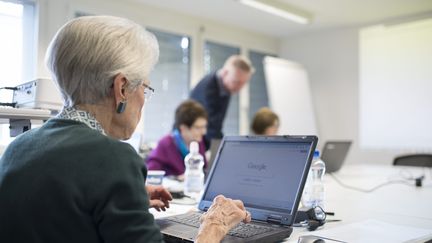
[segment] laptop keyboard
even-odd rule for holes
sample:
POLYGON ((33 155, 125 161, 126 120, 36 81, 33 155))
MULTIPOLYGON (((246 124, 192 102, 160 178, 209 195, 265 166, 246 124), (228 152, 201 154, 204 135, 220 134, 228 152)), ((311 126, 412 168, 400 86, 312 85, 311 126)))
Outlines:
MULTIPOLYGON (((247 238, 252 237, 256 235, 266 233, 274 230, 274 228, 265 226, 250 224, 246 224, 241 222, 235 227, 228 232, 229 235, 241 238, 247 238)), ((180 216, 176 216, 170 217, 170 220, 175 222, 180 223, 187 225, 192 226, 199 228, 200 223, 199 222, 201 215, 200 213, 192 213, 194 214, 189 214, 180 216)))

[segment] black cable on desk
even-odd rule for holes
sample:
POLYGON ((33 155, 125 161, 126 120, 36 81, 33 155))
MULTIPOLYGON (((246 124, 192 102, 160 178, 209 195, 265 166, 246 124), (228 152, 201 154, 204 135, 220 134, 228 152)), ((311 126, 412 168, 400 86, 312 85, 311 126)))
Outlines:
POLYGON ((407 180, 396 180, 388 181, 384 183, 380 184, 369 189, 366 189, 348 185, 343 182, 333 173, 329 173, 336 182, 343 187, 353 190, 360 191, 360 192, 369 193, 374 191, 382 187, 393 184, 404 184, 410 186, 411 186, 414 184, 407 182, 407 180))
POLYGON ((13 90, 18 90, 18 88, 16 87, 0 87, 0 89, 13 90))
POLYGON ((14 108, 16 106, 17 102, 10 103, 6 103, 0 102, 0 106, 4 106, 13 107, 14 108))

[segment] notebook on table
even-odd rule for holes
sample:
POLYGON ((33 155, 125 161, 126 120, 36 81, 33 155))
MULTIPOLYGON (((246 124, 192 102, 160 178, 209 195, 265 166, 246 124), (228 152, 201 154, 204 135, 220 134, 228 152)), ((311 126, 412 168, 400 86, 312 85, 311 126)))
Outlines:
POLYGON ((316 136, 226 136, 221 142, 220 147, 209 175, 199 206, 199 212, 184 214, 156 219, 167 242, 174 241, 192 242, 197 235, 199 226, 198 220, 202 213, 208 210, 214 198, 220 194, 230 198, 242 200, 247 210, 251 212, 252 222, 248 224, 241 223, 237 226, 224 238, 223 242, 273 242, 282 240, 290 236, 294 220, 317 142, 316 136))
POLYGON ((350 148, 352 142, 350 141, 327 141, 324 146, 321 158, 325 162, 326 166, 326 173, 332 173, 338 171, 342 166, 350 148))

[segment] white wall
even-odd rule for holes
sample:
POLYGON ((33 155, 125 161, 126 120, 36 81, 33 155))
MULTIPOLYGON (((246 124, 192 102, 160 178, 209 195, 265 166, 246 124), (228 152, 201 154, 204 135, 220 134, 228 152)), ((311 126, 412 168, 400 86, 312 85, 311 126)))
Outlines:
MULTIPOLYGON (((39 15, 39 30, 37 54, 37 77, 50 77, 45 67, 44 60, 45 51, 50 41, 58 29, 66 22, 74 17, 77 11, 89 14, 108 15, 114 15, 128 18, 144 26, 160 30, 178 34, 183 34, 191 37, 191 88, 201 79, 204 74, 203 59, 203 43, 207 40, 213 41, 224 44, 232 45, 240 48, 242 54, 247 55, 248 50, 253 50, 277 55, 279 46, 279 39, 270 37, 227 25, 218 23, 210 20, 181 14, 166 10, 133 2, 113 0, 37 0, 37 4, 39 15)), ((247 134, 249 130, 249 119, 248 121, 249 101, 248 96, 249 87, 247 86, 240 92, 240 112, 239 116, 240 122, 240 134, 247 134)))
POLYGON ((217 23, 213 21, 181 14, 158 8, 126 1, 110 0, 38 0, 39 14, 39 28, 38 67, 37 74, 40 76, 48 75, 43 63, 45 51, 51 39, 59 28, 70 19, 74 17, 76 11, 92 14, 100 14, 120 16, 128 18, 144 26, 179 34, 184 34, 191 37, 192 51, 192 57, 191 80, 193 86, 199 80, 203 74, 202 58, 203 56, 203 41, 208 40, 217 41, 226 44, 234 45, 240 47, 245 52, 250 49, 264 52, 277 54, 280 40, 227 25, 217 23))
MULTIPOLYGON (((279 39, 255 33, 228 25, 219 23, 206 19, 185 15, 162 9, 124 0, 33 0, 36 2, 37 28, 36 66, 35 77, 31 77, 31 79, 38 77, 48 77, 50 76, 45 66, 44 59, 46 50, 52 38, 60 27, 75 16, 76 11, 91 14, 114 15, 128 18, 146 27, 157 29, 178 34, 183 34, 191 37, 191 88, 195 85, 204 74, 203 61, 203 43, 207 40, 213 41, 224 44, 232 45, 240 48, 242 53, 246 55, 249 50, 253 50, 266 53, 274 54, 278 54, 279 43, 279 39)), ((240 130, 243 135, 249 132, 248 110, 248 88, 247 86, 241 91, 240 98, 240 130)))
MULTIPOLYGON (((106 14, 127 17, 145 26, 175 33, 189 35, 192 39, 192 53, 191 86, 195 84, 203 74, 202 58, 203 40, 210 40, 238 46, 245 52, 250 49, 270 53, 275 53, 284 58, 301 63, 307 70, 310 78, 317 120, 317 125, 321 142, 330 139, 353 139, 354 143, 348 158, 348 162, 377 162, 390 163, 396 152, 361 150, 358 146, 358 97, 358 28, 343 29, 288 38, 280 42, 280 40, 208 20, 175 13, 157 8, 125 1, 107 0, 37 0, 38 18, 37 76, 42 77, 48 76, 44 63, 44 55, 49 42, 60 26, 73 17, 76 11, 94 14, 106 14)), ((247 88, 242 93, 241 112, 247 111, 247 88)), ((244 130, 248 131, 248 124, 243 124, 244 130)))
POLYGON ((347 159, 347 163, 391 163, 393 158, 397 152, 393 151, 382 151, 364 150, 359 147, 359 123, 359 89, 358 76, 359 72, 358 65, 358 28, 348 28, 293 37, 285 39, 281 42, 280 53, 281 57, 298 62, 304 66, 308 72, 311 83, 313 100, 315 108, 320 142, 321 147, 326 140, 333 139, 350 139, 354 141, 353 145, 347 159))
MULTIPOLYGON (((189 35, 192 39, 192 53, 191 86, 195 84, 203 74, 202 57, 203 41, 208 40, 239 46, 244 53, 250 49, 270 53, 275 53, 284 58, 301 63, 307 70, 310 78, 316 113, 318 131, 322 142, 328 139, 353 139, 354 143, 348 158, 348 162, 377 162, 390 163, 396 152, 361 150, 358 146, 358 47, 358 28, 351 28, 294 37, 281 41, 275 38, 254 33, 241 29, 221 24, 205 19, 193 17, 127 1, 105 0, 37 0, 38 18, 37 68, 36 73, 39 78, 48 76, 44 63, 44 55, 49 42, 60 26, 73 17, 76 11, 94 14, 106 14, 127 17, 145 26, 175 33, 189 35)), ((247 111, 247 88, 242 91, 241 106, 240 110, 243 114, 247 111)), ((248 130, 247 119, 243 119, 244 132, 248 130)))

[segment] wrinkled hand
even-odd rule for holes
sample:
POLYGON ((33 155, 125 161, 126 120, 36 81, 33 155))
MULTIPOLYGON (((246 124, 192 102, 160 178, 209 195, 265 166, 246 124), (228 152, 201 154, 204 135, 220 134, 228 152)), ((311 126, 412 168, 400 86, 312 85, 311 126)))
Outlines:
POLYGON ((171 195, 164 187, 155 185, 146 185, 146 189, 148 196, 149 194, 150 207, 154 208, 158 211, 165 211, 167 207, 168 209, 169 207, 169 201, 173 200, 171 195))
POLYGON ((228 232, 232 228, 242 221, 245 223, 251 222, 251 215, 245 208, 241 200, 234 200, 227 198, 219 194, 214 200, 211 206, 207 212, 201 217, 201 223, 200 231, 197 238, 197 242, 210 242, 210 240, 218 240, 215 242, 219 242, 228 232))

